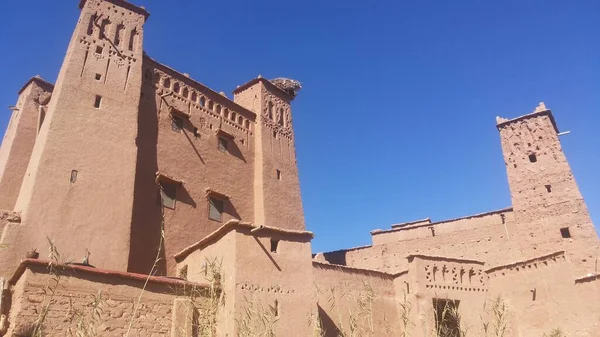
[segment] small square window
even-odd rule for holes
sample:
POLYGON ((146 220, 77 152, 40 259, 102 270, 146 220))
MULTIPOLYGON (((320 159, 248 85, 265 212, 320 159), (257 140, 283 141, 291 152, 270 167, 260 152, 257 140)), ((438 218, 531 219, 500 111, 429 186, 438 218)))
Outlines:
POLYGON ((177 184, 173 183, 166 182, 162 182, 160 183, 161 187, 161 203, 164 207, 172 209, 175 209, 176 201, 177 184))
POLYGON ((568 227, 564 227, 566 228, 561 228, 560 231, 562 238, 571 238, 571 236, 570 231, 568 227))
POLYGON ((222 216, 224 203, 223 200, 218 199, 210 197, 209 198, 209 211, 208 218, 212 220, 221 222, 222 220, 222 216))
POLYGON ((276 170, 276 176, 278 180, 281 180, 282 176, 282 174, 280 170, 276 170))
POLYGON ((218 139, 218 149, 222 152, 227 152, 228 146, 228 141, 226 138, 220 137, 218 139))
POLYGON ((273 253, 277 253, 278 248, 279 240, 273 239, 271 239, 270 244, 270 251, 273 253))
POLYGON ((101 54, 102 54, 103 51, 103 47, 101 46, 97 46, 96 49, 96 53, 101 54))
POLYGON ((179 117, 175 116, 171 116, 172 121, 171 126, 172 127, 172 131, 179 132, 180 132, 183 127, 183 119, 179 117))
POLYGON ((537 162, 537 158, 535 154, 530 154, 529 157, 529 161, 533 163, 537 162))
POLYGON ((97 73, 95 75, 95 80, 99 81, 100 79, 101 81, 101 74, 97 73))
POLYGON ((98 95, 96 95, 94 105, 95 108, 100 108, 102 99, 102 97, 98 95))

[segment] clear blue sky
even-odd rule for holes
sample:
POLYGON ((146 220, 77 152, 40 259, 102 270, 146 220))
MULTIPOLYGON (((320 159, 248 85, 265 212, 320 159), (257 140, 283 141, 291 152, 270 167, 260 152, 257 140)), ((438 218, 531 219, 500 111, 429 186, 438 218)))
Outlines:
MULTIPOLYGON (((260 74, 268 78, 284 76, 302 80, 304 87, 293 106, 294 124, 303 200, 307 227, 316 233, 312 250, 325 251, 371 243, 369 231, 403 221, 429 217, 436 221, 510 206, 510 198, 494 116, 514 117, 532 111, 540 100, 553 110, 560 129, 572 131, 561 140, 595 224, 600 226, 600 110, 600 1, 565 1, 561 0, 515 1, 359 1, 181 1, 134 0, 152 13, 145 27, 145 50, 154 58, 194 77, 217 91, 231 92, 235 87, 260 74)), ((4 17, 0 22, 1 49, 0 54, 0 129, 4 131, 19 88, 30 77, 37 74, 54 83, 78 14, 77 1, 28 0, 3 2, 4 17)))

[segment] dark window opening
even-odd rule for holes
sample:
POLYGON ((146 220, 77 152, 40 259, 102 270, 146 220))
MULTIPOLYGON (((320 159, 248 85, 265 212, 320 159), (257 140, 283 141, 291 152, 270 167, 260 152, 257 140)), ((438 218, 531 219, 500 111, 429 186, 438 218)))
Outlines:
POLYGON ((209 100, 208 103, 208 109, 212 111, 214 106, 213 102, 209 100))
POLYGON ((433 227, 429 227, 430 231, 431 231, 432 237, 435 237, 435 229, 433 227))
POLYGON ((180 87, 179 83, 175 82, 173 89, 175 93, 179 93, 180 89, 180 87))
POLYGON ((164 182, 164 181, 160 183, 161 201, 162 206, 171 209, 175 209, 176 201, 176 194, 178 185, 175 183, 164 182))
POLYGON ((222 137, 219 137, 218 140, 218 149, 222 152, 227 152, 228 144, 228 140, 222 137))
POLYGON ((277 139, 277 132, 275 131, 273 131, 273 138, 276 139, 277 139))
POLYGON ((166 88, 170 88, 171 82, 169 78, 166 78, 163 83, 163 86, 166 88))
POLYGON ((270 244, 270 251, 273 253, 277 253, 278 246, 279 242, 279 240, 273 239, 271 239, 270 244))
POLYGON ((209 212, 208 216, 210 220, 218 221, 221 222, 222 220, 223 207, 224 203, 223 200, 218 199, 210 197, 209 198, 209 212))
POLYGON ((281 180, 282 174, 281 176, 281 171, 277 169, 276 172, 276 176, 278 180, 281 180))
POLYGON ((199 103, 201 107, 204 107, 205 105, 205 98, 203 97, 201 97, 199 103))
POLYGON ((533 163, 537 162, 537 158, 535 154, 530 154, 529 157, 529 161, 533 163))
POLYGON ((96 49, 96 53, 98 54, 102 54, 103 50, 103 47, 101 46, 97 46, 96 49))
POLYGON ((458 310, 460 301, 456 300, 440 299, 433 298, 433 303, 437 336, 440 337, 461 337, 460 324, 460 318, 458 310))
POLYGON ((78 171, 76 170, 72 170, 71 173, 70 179, 70 183, 75 183, 77 179, 78 171))
POLYGON ((274 317, 277 318, 279 317, 279 304, 278 300, 275 300, 274 305, 272 310, 273 310, 274 317))
POLYGON ((545 187, 548 193, 551 193, 552 191, 551 185, 545 185, 545 187))
POLYGON ((273 120, 273 104, 274 103, 270 102, 268 104, 268 118, 272 120, 273 120))
POLYGON ((95 79, 99 81, 100 79, 101 81, 101 77, 102 75, 98 73, 95 74, 95 79))
POLYGON ((531 290, 532 294, 532 301, 536 301, 536 297, 537 289, 536 290, 535 288, 531 290))
POLYGON ((100 108, 102 99, 102 97, 98 95, 96 95, 94 105, 95 108, 100 108))
POLYGON ((137 38, 137 30, 135 29, 133 29, 130 34, 128 46, 128 49, 131 51, 133 51, 134 46, 136 38, 137 38))
POLYGON ((570 231, 568 227, 564 227, 566 228, 561 228, 560 231, 562 238, 571 238, 571 236, 570 231))
POLYGON ((175 116, 171 116, 172 121, 171 125, 172 131, 179 132, 180 132, 183 127, 183 123, 184 123, 182 118, 175 116))

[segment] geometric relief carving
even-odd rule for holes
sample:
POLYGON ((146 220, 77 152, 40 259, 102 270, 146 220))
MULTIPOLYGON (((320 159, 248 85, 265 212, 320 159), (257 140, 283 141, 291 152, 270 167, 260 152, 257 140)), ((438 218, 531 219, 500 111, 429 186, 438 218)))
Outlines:
POLYGON ((486 286, 486 281, 487 275, 481 267, 466 266, 455 264, 449 264, 441 262, 439 263, 431 263, 424 266, 426 283, 431 284, 426 287, 431 288, 480 291, 478 289, 486 286))

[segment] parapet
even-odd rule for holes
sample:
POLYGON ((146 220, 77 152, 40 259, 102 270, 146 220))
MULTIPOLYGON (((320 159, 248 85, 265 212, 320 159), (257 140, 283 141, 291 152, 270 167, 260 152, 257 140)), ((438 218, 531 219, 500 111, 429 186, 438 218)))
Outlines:
MULTIPOLYGON (((137 6, 127 1, 123 0, 103 0, 112 3, 116 5, 127 9, 133 12, 143 15, 145 18, 146 21, 150 15, 150 13, 146 10, 144 6, 137 6)), ((82 9, 87 1, 88 0, 80 0, 79 7, 81 9, 82 9)))
POLYGON ((512 119, 508 119, 501 117, 497 116, 496 121, 498 130, 511 123, 536 117, 541 116, 548 116, 556 132, 559 133, 559 131, 554 118, 550 109, 545 106, 544 102, 540 102, 538 106, 534 110, 533 112, 528 114, 517 117, 512 119))

